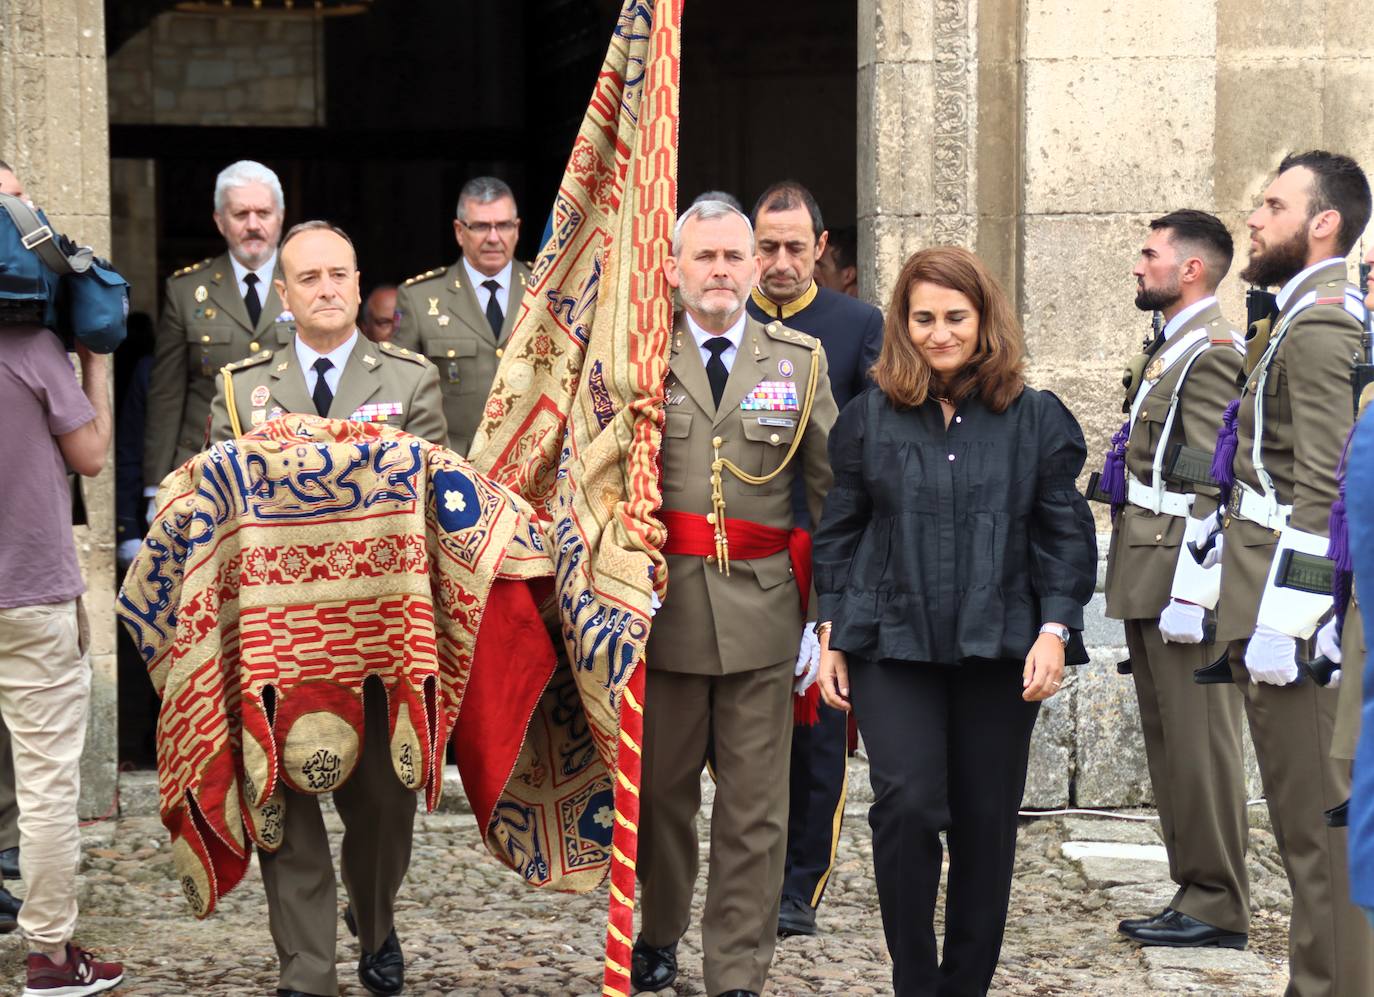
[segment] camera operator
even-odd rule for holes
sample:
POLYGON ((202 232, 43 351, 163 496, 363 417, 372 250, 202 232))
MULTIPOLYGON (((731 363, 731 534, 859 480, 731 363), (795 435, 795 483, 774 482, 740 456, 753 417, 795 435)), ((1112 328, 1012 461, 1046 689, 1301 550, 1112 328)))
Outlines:
POLYGON ((87 629, 80 599, 84 591, 72 531, 68 469, 89 477, 98 474, 106 459, 112 428, 107 357, 76 346, 83 374, 79 384, 59 336, 37 324, 0 324, 0 411, 5 412, 5 431, 0 437, 0 589, 0 712, 11 734, 19 812, 20 866, 28 892, 17 919, 29 949, 25 995, 88 995, 111 989, 122 980, 122 965, 97 961, 71 941, 77 912, 79 765, 89 710, 91 678, 87 652, 87 629))

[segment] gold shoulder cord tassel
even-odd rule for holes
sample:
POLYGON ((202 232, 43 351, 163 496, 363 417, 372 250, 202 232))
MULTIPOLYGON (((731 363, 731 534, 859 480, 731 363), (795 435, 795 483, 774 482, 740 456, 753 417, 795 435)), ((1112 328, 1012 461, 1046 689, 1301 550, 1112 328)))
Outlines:
POLYGON ((221 369, 225 394, 228 417, 235 438, 241 437, 243 434, 236 407, 232 383, 232 374, 228 366, 221 369))
POLYGON ((717 565, 718 572, 729 575, 729 548, 725 520, 726 505, 723 493, 723 471, 727 471, 749 486, 767 484, 785 469, 798 451, 812 409, 819 369, 816 354, 819 348, 819 340, 811 346, 812 356, 805 400, 799 416, 799 427, 779 466, 767 475, 756 476, 744 471, 729 460, 720 456, 723 439, 717 435, 712 441, 714 456, 711 466, 712 511, 707 520, 713 525, 717 565))

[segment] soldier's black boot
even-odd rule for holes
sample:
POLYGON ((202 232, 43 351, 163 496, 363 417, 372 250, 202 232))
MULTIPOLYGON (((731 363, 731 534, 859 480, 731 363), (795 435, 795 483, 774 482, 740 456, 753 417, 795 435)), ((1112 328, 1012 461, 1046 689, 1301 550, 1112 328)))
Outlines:
POLYGON ((634 993, 658 991, 667 988, 675 982, 677 975, 676 951, 677 943, 661 948, 649 946, 641 938, 636 940, 632 953, 631 977, 632 989, 634 993))

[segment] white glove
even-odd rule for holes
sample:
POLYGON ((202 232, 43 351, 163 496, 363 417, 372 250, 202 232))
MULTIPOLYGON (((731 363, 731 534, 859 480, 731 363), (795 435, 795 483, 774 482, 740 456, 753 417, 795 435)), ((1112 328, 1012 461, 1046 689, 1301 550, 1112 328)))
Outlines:
POLYGON ((130 539, 120 542, 117 546, 117 562, 123 565, 131 563, 137 555, 142 545, 142 541, 138 539, 130 539))
POLYGON ((803 629, 799 654, 794 670, 795 677, 794 692, 802 696, 817 679, 820 665, 820 644, 815 632, 815 623, 807 623, 803 629))
POLYGON ((149 498, 146 508, 145 516, 147 524, 151 526, 156 517, 157 512, 156 497, 149 498))
POLYGON ((1326 688, 1332 690, 1339 689, 1341 683, 1342 673, 1342 669, 1337 669, 1332 672, 1326 688))
POLYGON ((655 590, 651 590, 651 600, 649 614, 651 619, 655 615, 658 610, 662 607, 662 603, 655 590))
POLYGON ((1202 568, 1210 568, 1221 563, 1224 543, 1224 534, 1216 536, 1214 545, 1205 555, 1201 563, 1202 568))
POLYGON ((1259 624, 1250 640, 1245 655, 1245 665, 1253 681, 1281 686, 1292 683, 1298 675, 1296 639, 1263 624, 1259 624))
POLYGON ((1172 598, 1161 613, 1159 627, 1163 639, 1166 643, 1197 644, 1203 641, 1204 607, 1172 598))
POLYGON ((1335 664, 1342 664, 1341 648, 1336 631, 1336 620, 1334 616, 1316 632, 1316 647, 1319 654, 1326 657, 1335 664))

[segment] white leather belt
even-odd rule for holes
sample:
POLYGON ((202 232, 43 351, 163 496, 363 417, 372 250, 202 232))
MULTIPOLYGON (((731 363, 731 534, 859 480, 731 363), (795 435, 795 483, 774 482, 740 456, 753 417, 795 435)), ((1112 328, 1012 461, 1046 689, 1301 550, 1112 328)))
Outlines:
POLYGON ((1287 525, 1292 512, 1292 505, 1282 505, 1272 508, 1270 502, 1262 495, 1243 483, 1237 482, 1233 488, 1227 511, 1231 516, 1253 522, 1273 531, 1279 531, 1287 525))
POLYGON ((1156 494, 1155 489, 1129 476, 1127 482, 1127 499, 1129 503, 1141 507, 1157 514, 1164 514, 1177 517, 1186 517, 1190 513, 1193 496, 1164 490, 1156 494))

